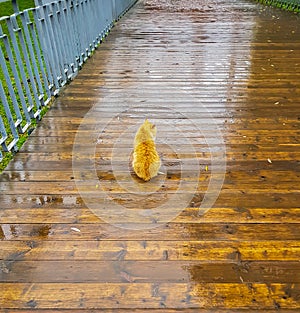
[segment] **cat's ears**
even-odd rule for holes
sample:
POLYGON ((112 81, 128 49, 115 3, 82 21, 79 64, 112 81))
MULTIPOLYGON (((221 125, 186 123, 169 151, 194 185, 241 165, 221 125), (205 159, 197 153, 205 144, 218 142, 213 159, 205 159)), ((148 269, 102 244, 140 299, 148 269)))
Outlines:
POLYGON ((148 119, 147 120, 146 118, 144 123, 146 124, 150 124, 152 129, 155 128, 155 125, 149 122, 148 119))

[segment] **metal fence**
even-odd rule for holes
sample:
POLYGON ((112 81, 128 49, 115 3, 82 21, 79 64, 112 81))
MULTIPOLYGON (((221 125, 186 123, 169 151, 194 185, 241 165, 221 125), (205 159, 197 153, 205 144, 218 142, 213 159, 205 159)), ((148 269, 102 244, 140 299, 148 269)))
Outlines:
POLYGON ((270 5, 275 6, 280 8, 298 13, 300 12, 300 0, 257 0, 257 1, 267 5, 270 5))
POLYGON ((0 96, 1 100, 0 113, 0 162, 3 157, 3 152, 17 151, 19 135, 25 133, 40 119, 42 110, 67 82, 75 76, 83 64, 101 42, 116 21, 134 4, 137 0, 61 0, 16 13, 8 17, 0 17, 0 96))

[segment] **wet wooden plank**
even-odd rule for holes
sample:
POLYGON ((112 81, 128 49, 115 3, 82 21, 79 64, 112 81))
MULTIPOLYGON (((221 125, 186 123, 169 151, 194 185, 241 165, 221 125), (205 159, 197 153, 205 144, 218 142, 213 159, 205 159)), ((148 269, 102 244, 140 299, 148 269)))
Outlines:
MULTIPOLYGON (((256 94, 250 99, 245 95, 233 99, 229 99, 215 95, 212 97, 203 97, 200 102, 194 99, 174 98, 172 102, 179 110, 188 108, 194 112, 199 113, 193 105, 194 103, 201 104, 199 111, 205 113, 203 109, 209 109, 206 113, 210 112, 210 109, 214 111, 226 108, 232 113, 238 114, 238 119, 245 118, 245 115, 239 113, 238 107, 245 109, 247 113, 255 111, 251 106, 252 99, 259 102, 257 104, 257 108, 264 119, 269 117, 276 118, 276 116, 264 114, 263 107, 269 110, 274 109, 283 108, 287 105, 296 110, 299 100, 295 95, 292 94, 288 97, 282 97, 275 94, 269 97, 265 98, 256 94), (215 101, 217 99, 220 101, 215 101)), ((63 101, 58 98, 57 101, 57 106, 53 106, 47 114, 46 118, 55 118, 56 114, 58 119, 67 117, 67 114, 71 113, 73 105, 77 112, 80 108, 82 113, 86 114, 96 100, 98 99, 96 95, 86 93, 76 93, 75 89, 72 94, 68 95, 63 101), (66 112, 64 116, 64 111, 66 112)), ((157 102, 161 104, 160 109, 162 107, 167 108, 170 103, 170 98, 152 94, 146 97, 138 94, 135 98, 136 107, 145 107, 145 103, 149 106, 157 106, 157 102)), ((117 103, 118 97, 112 94, 111 93, 108 103, 103 102, 103 108, 109 107, 113 103, 117 103)), ((122 112, 125 113, 128 108, 124 107, 122 112)), ((279 112, 279 116, 284 116, 284 112, 279 112)), ((195 118, 201 119, 202 115, 197 115, 195 118)), ((293 118, 288 111, 287 113, 289 118, 293 118)), ((73 90, 71 85, 70 88, 69 94, 73 90)), ((266 79, 270 77, 263 76, 262 79, 266 79)), ((76 119, 83 118, 77 115, 76 119)), ((97 86, 97 81, 95 81, 95 86, 97 86)), ((103 87, 101 91, 106 91, 103 87)), ((113 113, 117 109, 112 109, 113 113)), ((108 117, 104 115, 104 120, 108 117)), ((253 118, 257 118, 257 116, 253 116, 253 118)), ((98 110, 100 108, 94 108, 98 110)))
MULTIPOLYGON (((230 193, 228 189, 226 193, 222 191, 215 203, 214 207, 233 208, 253 208, 262 207, 267 209, 270 208, 295 208, 299 207, 299 192, 279 192, 273 191, 251 192, 251 190, 243 191, 232 190, 230 193)), ((83 201, 79 195, 46 194, 26 195, 27 194, 19 195, 14 194, 8 195, 0 194, 0 198, 3 208, 14 206, 27 206, 28 203, 34 207, 38 207, 41 205, 50 205, 55 206, 58 202, 62 203, 63 201, 68 207, 71 203, 74 207, 77 203, 82 205, 83 201)), ((197 193, 190 202, 194 202, 194 207, 199 207, 204 195, 200 193, 197 193)), ((129 198, 119 194, 119 198, 123 198, 125 202, 129 198)))
MULTIPOLYGON (((288 162, 300 158, 300 152, 296 151, 273 151, 270 149, 265 151, 257 149, 254 149, 257 151, 233 151, 231 150, 227 151, 225 146, 217 146, 214 151, 213 147, 194 147, 195 151, 182 151, 185 147, 184 145, 180 145, 181 151, 167 151, 167 144, 157 144, 157 148, 163 161, 167 162, 169 160, 177 159, 184 162, 186 159, 194 164, 200 163, 204 160, 209 160, 213 157, 218 158, 216 157, 222 158, 224 156, 228 162, 229 170, 232 161, 250 161, 257 160, 257 162, 264 161, 268 161, 268 159, 275 161, 284 161, 288 162)), ((59 161, 70 160, 72 161, 73 155, 72 151, 66 152, 48 152, 22 153, 17 156, 19 161, 26 159, 33 162, 53 161, 55 160, 59 161)), ((118 147, 118 152, 122 154, 122 158, 117 159, 117 156, 113 154, 115 147, 105 148, 107 147, 98 147, 94 154, 95 159, 91 161, 105 165, 100 163, 101 159, 108 160, 123 162, 124 165, 127 165, 125 161, 129 161, 130 153, 132 150, 130 144, 126 147, 118 147)), ((93 152, 94 148, 87 147, 85 151, 89 151, 93 152)), ((185 149, 189 149, 192 146, 187 144, 185 149)), ((296 150, 298 145, 291 146, 296 150)), ((80 159, 85 161, 86 155, 80 159)), ((131 142, 130 137, 127 141, 131 142)))
MULTIPOLYGON (((256 160, 246 160, 242 159, 238 160, 227 160, 226 165, 226 169, 229 171, 240 171, 244 170, 253 171, 270 169, 274 169, 278 171, 289 171, 293 169, 298 172, 300 168, 300 164, 297 160, 291 159, 287 161, 283 160, 277 160, 273 158, 270 154, 266 154, 264 159, 256 160), (268 161, 269 157, 272 163, 268 161)), ((50 160, 38 161, 32 155, 28 160, 19 156, 15 158, 14 162, 9 164, 6 169, 16 171, 20 171, 24 170, 29 171, 35 171, 43 168, 47 171, 58 170, 72 170, 72 159, 63 159, 58 162, 55 160, 50 160)), ((100 157, 96 162, 82 158, 81 160, 82 164, 82 170, 84 170, 84 166, 89 165, 89 166, 86 170, 90 170, 92 165, 96 164, 98 170, 105 171, 111 171, 111 160, 107 158, 106 160, 100 157)), ((186 164, 185 169, 190 170, 195 169, 195 167, 200 165, 204 167, 211 164, 211 158, 206 157, 200 160, 186 160, 186 164), (186 166, 190 165, 190 167, 186 166)), ((128 167, 129 159, 125 161, 116 163, 120 166, 121 164, 126 170, 128 167)), ((170 164, 169 168, 175 167, 178 171, 178 159, 176 159, 174 164, 170 164)), ((174 162, 174 159, 170 159, 171 163, 174 162)), ((220 170, 224 170, 223 165, 220 170)), ((80 159, 77 163, 79 164, 80 159)))
MULTIPOLYGON (((238 126, 236 130, 231 126, 230 118, 223 118, 221 117, 216 119, 214 126, 223 127, 232 129, 232 132, 227 131, 227 136, 230 137, 236 136, 242 133, 249 136, 253 136, 257 133, 272 135, 274 137, 278 136, 278 130, 283 131, 284 135, 287 132, 292 132, 289 135, 299 132, 300 123, 295 121, 279 120, 280 121, 273 120, 270 124, 258 122, 252 123, 254 124, 238 122, 238 126), (282 129, 284 125, 284 130, 282 129)), ((62 124, 56 120, 56 124, 51 122, 43 127, 39 127, 39 129, 35 131, 35 135, 38 136, 45 137, 45 133, 47 133, 53 137, 59 135, 59 131, 63 131, 64 133, 75 132, 80 132, 83 130, 79 129, 80 124, 66 124, 63 128, 57 126, 62 124)), ((182 134, 180 132, 188 131, 191 138, 197 130, 192 130, 193 125, 175 124, 173 128, 169 126, 168 132, 161 130, 165 127, 164 123, 156 123, 158 130, 158 138, 161 141, 169 137, 173 138, 176 135, 182 134)), ((107 120, 108 125, 102 124, 107 133, 118 136, 118 129, 119 131, 119 135, 123 133, 120 129, 121 126, 124 130, 124 126, 129 128, 137 125, 138 119, 133 123, 128 122, 127 120, 115 125, 107 120)), ((198 133, 201 134, 201 130, 205 130, 205 136, 211 137, 215 136, 209 116, 207 116, 205 121, 205 117, 201 120, 195 120, 194 123, 198 124, 198 133)), ((89 122, 84 121, 87 130, 92 127, 92 125, 97 123, 94 121, 89 122)), ((130 136, 124 137, 129 140, 130 136)), ((178 118, 173 121, 177 123, 178 118)), ((128 140, 127 145, 131 144, 128 140)), ((120 114, 120 119, 122 118, 122 114, 120 114)))
POLYGON ((45 241, 36 240, 24 241, 5 241, 1 242, 1 258, 7 261, 22 259, 26 260, 62 260, 66 259, 81 260, 116 261, 128 261, 132 260, 137 261, 176 261, 180 260, 204 262, 208 260, 213 261, 228 262, 237 261, 299 261, 300 249, 299 241, 295 240, 251 241, 212 241, 208 239, 201 241, 185 240, 184 233, 180 242, 176 237, 174 240, 162 241, 158 240, 152 241, 148 240, 124 240, 120 239, 111 241, 105 239, 102 233, 98 233, 97 238, 89 241, 82 239, 80 232, 70 230, 70 228, 65 228, 66 232, 72 231, 72 236, 68 236, 67 240, 45 241))
MULTIPOLYGON (((197 308, 195 309, 188 308, 184 309, 184 313, 240 313, 240 309, 220 309, 205 309, 197 308)), ((34 312, 39 313, 64 313, 68 312, 77 313, 81 313, 84 311, 81 309, 60 309, 50 310, 44 309, 38 310, 40 309, 34 309, 34 312)), ((89 309, 88 312, 91 313, 115 313, 117 309, 89 309)), ((118 308, 118 313, 128 313, 128 310, 133 313, 145 313, 145 309, 122 309, 118 308)), ((19 309, 15 310, 10 308, 9 313, 30 313, 33 311, 30 309, 19 309)), ((280 309, 280 313, 298 313, 298 309, 280 309)), ((183 311, 179 309, 164 309, 164 313, 177 313, 183 311)), ((274 308, 274 309, 263 310, 259 310, 260 313, 277 313, 278 309, 274 308)), ((153 308, 147 310, 152 313, 161 313, 161 309, 151 309, 153 308)), ((252 313, 254 309, 245 309, 244 307, 243 312, 246 313, 252 313)))
POLYGON ((266 309, 283 308, 300 308, 297 298, 299 294, 299 284, 271 284, 267 286, 260 283, 246 284, 206 283, 196 283, 192 285, 184 283, 176 283, 172 284, 164 283, 160 284, 154 283, 136 283, 110 284, 84 283, 76 285, 67 283, 63 284, 45 284, 20 283, 16 284, 7 283, 0 284, 1 288, 5 287, 4 291, 0 296, 0 303, 3 308, 22 308, 29 307, 38 309, 51 307, 56 308, 114 308, 116 309, 120 307, 131 309, 134 308, 187 308, 192 307, 205 308, 229 308, 250 308, 255 309, 259 308, 263 305, 266 309), (219 295, 215 297, 211 297, 212 294, 219 295))
MULTIPOLYGON (((214 108, 209 106, 209 112, 205 106, 202 109, 196 110, 191 107, 178 107, 176 110, 168 112, 163 115, 159 112, 155 112, 153 108, 160 99, 156 99, 151 102, 144 108, 148 110, 147 116, 140 112, 135 114, 123 112, 121 111, 126 111, 126 108, 116 108, 112 109, 104 106, 100 108, 96 108, 95 111, 100 117, 100 113, 105 118, 113 117, 118 115, 122 118, 127 118, 129 117, 134 118, 138 121, 142 121, 146 117, 157 120, 161 119, 165 121, 166 119, 170 120, 178 118, 174 113, 179 112, 182 114, 189 114, 191 118, 198 119, 201 117, 207 119, 211 118, 216 119, 225 119, 234 118, 238 119, 248 114, 259 114, 264 117, 272 115, 273 112, 276 105, 272 107, 265 107, 254 109, 245 108, 241 111, 237 110, 234 108, 226 108, 225 104, 222 108, 214 108), (153 110, 150 110, 151 106, 153 110)), ((58 116, 80 117, 84 118, 88 111, 84 111, 79 102, 78 107, 74 105, 68 109, 63 107, 63 112, 52 110, 52 116, 58 116)), ((289 103, 277 107, 281 108, 288 107, 290 111, 283 113, 282 111, 278 116, 285 117, 288 119, 293 118, 299 113, 296 105, 289 107, 289 103)), ((33 133, 41 136, 47 132, 42 129, 36 128, 33 133)), ((275 104, 278 100, 278 96, 270 99, 275 104)), ((110 106, 117 105, 117 98, 115 102, 111 102, 110 106)), ((174 96, 171 92, 168 96, 170 97, 169 104, 172 100, 170 99, 174 96)), ((214 101, 222 101, 222 99, 218 98, 214 101)), ((195 106, 199 105, 199 102, 194 102, 195 106)), ((48 132, 47 134, 55 135, 55 133, 48 132)), ((86 108, 90 108, 91 104, 90 102, 86 108)), ((146 94, 144 98, 148 98, 146 94)), ((60 133, 64 133, 62 129, 60 133)), ((277 131, 276 135, 280 135, 277 131)), ((180 98, 180 95, 176 96, 180 98)), ((257 99, 258 102, 261 99, 257 99)), ((167 102, 165 106, 168 106, 167 102)), ((68 130, 64 131, 68 133, 68 130)))
MULTIPOLYGON (((66 240, 70 239, 85 240, 98 240, 102 238, 109 240, 135 239, 138 233, 146 240, 160 240, 162 236, 167 240, 220 240, 227 241, 233 240, 246 241, 250 238, 255 238, 255 240, 268 240, 272 241, 279 240, 299 240, 299 222, 286 224, 272 223, 229 223, 192 223, 180 223, 176 222, 165 224, 161 222, 154 223, 148 222, 143 224, 133 216, 127 218, 125 215, 123 225, 130 229, 135 229, 137 226, 139 229, 146 228, 142 233, 117 229, 113 226, 107 225, 105 219, 99 221, 99 217, 94 215, 92 221, 87 224, 78 224, 78 218, 74 212, 67 214, 71 223, 63 224, 64 216, 59 224, 42 224, 42 220, 37 224, 25 224, 27 220, 20 219, 24 224, 15 224, 16 220, 9 224, 2 224, 1 239, 18 240, 38 240, 42 238, 50 240, 66 240), (79 235, 71 229, 76 228, 80 230, 79 235)), ((52 211, 52 215, 57 216, 56 211, 52 211)), ((45 219, 44 223, 47 223, 47 213, 45 219)), ((56 216, 52 219, 59 219, 56 216)))
MULTIPOLYGON (((51 195, 55 194, 59 195, 64 194, 67 190, 69 195, 78 195, 79 192, 75 183, 71 178, 69 182, 32 182, 24 184, 23 182, 13 184, 9 183, 1 183, 0 186, 2 191, 8 195, 14 194, 17 192, 21 195, 25 194, 38 195, 42 194, 47 195, 51 195)), ((95 189, 101 189, 105 192, 111 192, 112 198, 116 199, 119 197, 114 195, 114 193, 121 195, 122 194, 129 199, 135 199, 139 196, 132 196, 128 190, 132 183, 128 182, 129 183, 124 182, 120 187, 118 180, 109 180, 111 181, 100 180, 99 181, 97 175, 95 179, 91 178, 90 181, 78 181, 78 185, 82 184, 79 191, 83 193, 89 192, 93 194, 93 198, 98 199, 100 204, 106 201, 100 194, 98 195, 95 189)), ((159 197, 167 192, 170 194, 176 194, 192 192, 194 189, 195 184, 199 184, 198 189, 198 193, 204 193, 207 189, 207 184, 198 179, 185 179, 185 188, 182 192, 178 190, 178 182, 170 180, 157 179, 156 183, 158 188, 157 195, 159 197)), ((252 193, 268 192, 272 188, 276 191, 283 194, 295 193, 300 192, 296 185, 293 189, 288 182, 282 182, 280 186, 276 185, 266 184, 261 183, 256 188, 251 190, 252 193)), ((232 189, 236 186, 237 190, 241 194, 247 192, 249 184, 237 186, 234 182, 230 183, 225 182, 221 193, 232 192, 232 189)), ((143 189, 141 185, 140 192, 146 192, 151 190, 146 187, 143 189)), ((194 197, 191 194, 191 199, 194 197)))
MULTIPOLYGON (((243 127, 241 126, 235 130, 233 126, 225 133, 229 136, 246 135, 253 136, 253 131, 257 132, 257 136, 270 136, 274 137, 286 135, 299 135, 299 125, 293 124, 290 128, 288 124, 283 126, 288 126, 280 130, 273 124, 258 126, 253 126, 254 130, 248 125, 243 127)), ((179 132, 189 131, 184 136, 186 138, 193 138, 197 134, 198 136, 201 131, 205 130, 205 135, 209 137, 216 136, 216 124, 211 122, 210 124, 200 122, 194 125, 195 129, 189 129, 177 124, 174 128, 170 127, 164 130, 160 130, 156 136, 162 140, 169 137, 173 138, 179 135, 183 136, 183 133, 179 132)), ((74 133, 82 133, 93 130, 92 126, 95 125, 95 120, 91 127, 90 125, 84 123, 85 129, 79 129, 76 127, 71 126, 69 127, 65 126, 60 128, 51 126, 40 127, 34 130, 34 135, 43 137, 48 136, 63 136, 74 133)), ((103 126, 109 127, 110 134, 117 136, 121 134, 124 130, 124 124, 114 125, 110 124, 109 126, 104 124, 103 126)), ((207 121, 219 118, 216 116, 211 116, 207 115, 206 117, 207 121)), ((158 118, 149 112, 149 119, 156 119, 158 118)), ((233 118, 227 112, 227 116, 220 118, 226 118, 228 119, 233 118)), ((296 112, 290 112, 291 116, 297 114, 296 112)), ((144 119, 140 117, 139 122, 142 123, 144 119)), ((127 139, 132 137, 131 135, 123 138, 127 139)), ((190 115, 194 113, 189 111, 190 115)), ((132 126, 128 124, 128 128, 132 126)), ((165 126, 162 123, 161 127, 165 126)), ((168 116, 164 117, 168 119, 168 116)), ((176 119, 180 121, 180 118, 176 119)))
POLYGON ((284 283, 300 283, 300 276, 295 276, 295 272, 299 272, 300 268, 299 262, 282 262, 256 261, 220 263, 191 261, 164 261, 158 262, 152 261, 113 261, 109 262, 101 261, 89 261, 85 260, 79 261, 74 261, 71 257, 69 260, 53 261, 2 261, 0 277, 2 282, 14 282, 18 283, 33 280, 37 283, 80 283, 84 282, 89 283, 93 282, 102 283, 108 282, 112 283, 150 283, 154 281, 157 283, 176 283, 189 282, 191 274, 199 282, 246 283, 260 283, 262 280, 267 284, 279 282, 284 283))
MULTIPOLYGON (((260 170, 244 171, 227 171, 225 177, 225 184, 233 184, 242 181, 243 185, 257 184, 264 185, 278 184, 278 181, 285 182, 289 182, 292 180, 297 184, 300 178, 300 173, 293 171, 278 171, 270 169, 260 170)), ((54 170, 46 172, 41 170, 33 171, 26 171, 22 170, 18 171, 7 170, 2 173, 1 177, 3 182, 40 182, 44 181, 61 182, 73 180, 75 179, 73 171, 61 169, 62 170, 54 170)), ((97 171, 97 176, 104 180, 114 180, 115 178, 113 172, 97 171)), ((168 172, 167 180, 175 180, 179 178, 181 173, 178 171, 173 170, 168 172)), ((210 178, 210 171, 204 169, 204 173, 201 174, 200 182, 210 178)), ((125 179, 125 172, 124 176, 118 175, 121 179, 125 179)), ((191 171, 191 177, 193 176, 191 171)))
MULTIPOLYGON (((9 205, 3 205, 1 212, 1 221, 3 225, 8 224, 16 225, 22 222, 22 226, 25 230, 25 224, 63 224, 78 223, 84 227, 89 227, 84 224, 103 223, 89 208, 75 198, 69 197, 63 198, 58 198, 53 201, 47 201, 47 197, 39 197, 33 198, 34 200, 26 204, 17 204, 14 202, 9 205), (12 209, 14 209, 14 215, 11 216, 12 209)), ((233 224, 270 224, 276 224, 287 223, 296 224, 300 223, 300 208, 247 208, 243 207, 231 208, 215 207, 202 214, 198 207, 189 207, 184 209, 169 223, 178 223, 203 224, 210 223, 233 224)), ((20 230, 21 225, 17 225, 20 230)), ((56 225, 50 226, 56 228, 56 225)), ((124 218, 127 216, 124 213, 124 218)))

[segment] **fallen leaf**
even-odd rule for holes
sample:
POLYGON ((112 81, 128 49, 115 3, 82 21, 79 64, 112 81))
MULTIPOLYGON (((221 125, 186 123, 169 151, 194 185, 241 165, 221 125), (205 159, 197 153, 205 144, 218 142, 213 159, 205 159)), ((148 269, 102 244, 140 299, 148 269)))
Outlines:
POLYGON ((76 232, 81 232, 78 228, 72 227, 71 226, 71 230, 72 230, 76 232))
POLYGON ((141 279, 145 280, 143 279, 147 279, 147 277, 132 276, 132 275, 125 271, 121 271, 120 274, 120 276, 126 280, 128 282, 132 283, 136 281, 137 279, 141 280, 141 279))
POLYGON ((2 272, 6 274, 8 274, 10 271, 7 267, 5 263, 6 262, 1 261, 0 266, 0 274, 2 272))
POLYGON ((131 275, 124 271, 121 271, 120 274, 120 276, 124 278, 127 282, 132 282, 130 283, 134 282, 134 279, 131 275))

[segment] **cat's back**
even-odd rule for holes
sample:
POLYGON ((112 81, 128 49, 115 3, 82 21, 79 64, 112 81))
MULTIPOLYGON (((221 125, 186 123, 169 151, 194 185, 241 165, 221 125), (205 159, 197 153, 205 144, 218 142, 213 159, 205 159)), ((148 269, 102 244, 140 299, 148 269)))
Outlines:
POLYGON ((155 161, 160 158, 159 157, 157 152, 155 143, 154 141, 150 139, 145 141, 145 140, 136 143, 134 151, 134 156, 137 160, 146 162, 150 163, 155 161))
POLYGON ((155 143, 153 138, 156 133, 153 133, 142 125, 136 134, 134 142, 134 147, 133 160, 132 164, 134 171, 137 175, 139 177, 146 181, 150 180, 152 178, 157 175, 159 169, 161 164, 159 156, 157 152, 155 143))

